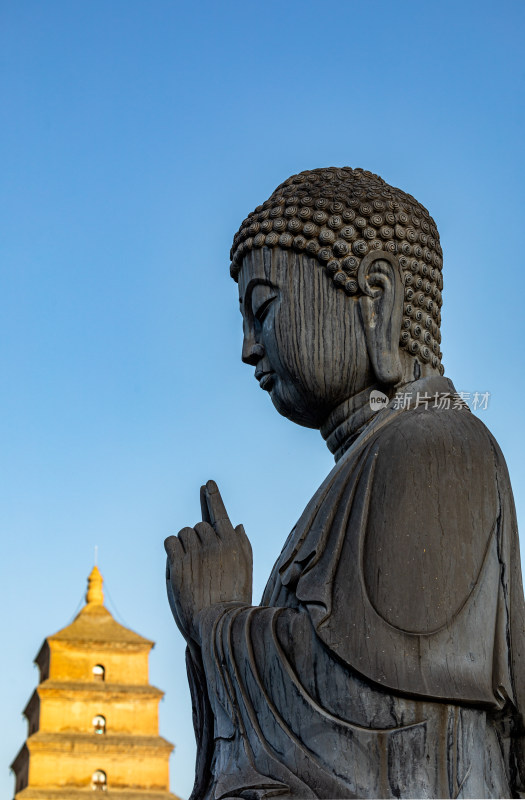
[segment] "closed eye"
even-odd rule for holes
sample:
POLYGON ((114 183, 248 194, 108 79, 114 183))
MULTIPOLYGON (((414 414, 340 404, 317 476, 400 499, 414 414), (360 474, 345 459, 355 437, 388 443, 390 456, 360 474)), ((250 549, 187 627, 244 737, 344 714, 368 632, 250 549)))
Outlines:
POLYGON ((254 315, 258 322, 262 323, 267 313, 272 302, 276 299, 275 296, 270 296, 263 301, 254 311, 254 315))

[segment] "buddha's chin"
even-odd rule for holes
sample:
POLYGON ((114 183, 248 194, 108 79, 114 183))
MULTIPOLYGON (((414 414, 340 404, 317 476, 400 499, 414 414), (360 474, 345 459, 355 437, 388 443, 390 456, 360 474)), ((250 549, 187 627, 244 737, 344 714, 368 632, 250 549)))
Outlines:
POLYGON ((277 379, 269 392, 273 405, 280 414, 295 423, 304 427, 319 429, 324 418, 322 413, 316 413, 315 408, 315 404, 308 403, 299 395, 297 391, 283 391, 281 381, 277 379))

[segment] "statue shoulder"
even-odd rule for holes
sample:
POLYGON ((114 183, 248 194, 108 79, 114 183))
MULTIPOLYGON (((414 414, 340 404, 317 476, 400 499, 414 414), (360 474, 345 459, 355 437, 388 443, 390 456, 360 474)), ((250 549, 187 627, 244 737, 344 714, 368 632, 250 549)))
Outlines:
POLYGON ((373 487, 363 546, 363 573, 368 596, 380 615, 396 627, 415 633, 431 632, 448 623, 463 604, 479 579, 490 537, 494 534, 498 511, 496 476, 496 456, 491 435, 480 420, 467 411, 418 409, 401 413, 384 428, 374 444, 372 455, 374 459, 373 487))
POLYGON ((467 409, 438 409, 421 407, 402 412, 384 427, 375 445, 385 455, 388 450, 391 458, 403 443, 412 451, 426 453, 430 456, 439 458, 441 449, 446 448, 448 456, 460 461, 469 457, 486 456, 493 453, 495 449, 499 449, 493 436, 481 420, 467 409))

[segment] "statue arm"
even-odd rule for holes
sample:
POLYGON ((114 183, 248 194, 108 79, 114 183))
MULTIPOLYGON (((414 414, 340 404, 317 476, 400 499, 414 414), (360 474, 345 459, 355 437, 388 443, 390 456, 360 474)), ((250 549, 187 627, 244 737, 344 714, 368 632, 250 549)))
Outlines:
POLYGON ((501 502, 498 493, 496 463, 488 432, 478 419, 466 411, 423 412, 400 414, 379 442, 376 450, 372 489, 362 550, 364 587, 376 611, 393 626, 411 633, 427 634, 451 622, 477 584, 490 542, 495 535, 501 502))

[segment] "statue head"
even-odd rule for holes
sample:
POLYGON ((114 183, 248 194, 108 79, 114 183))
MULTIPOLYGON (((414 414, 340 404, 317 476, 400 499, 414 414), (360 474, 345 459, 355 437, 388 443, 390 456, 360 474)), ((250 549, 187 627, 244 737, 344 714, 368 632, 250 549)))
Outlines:
POLYGON ((385 183, 380 177, 364 170, 345 167, 311 170, 291 177, 245 219, 235 237, 231 252, 231 275, 239 284, 245 335, 243 360, 254 365, 262 387, 268 390, 278 411, 302 425, 320 428, 325 418, 339 403, 374 384, 389 390, 400 383, 430 374, 443 374, 441 359, 442 252, 437 229, 427 210, 409 195, 385 183))

